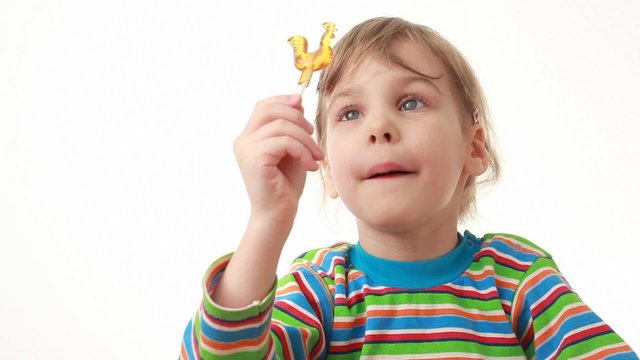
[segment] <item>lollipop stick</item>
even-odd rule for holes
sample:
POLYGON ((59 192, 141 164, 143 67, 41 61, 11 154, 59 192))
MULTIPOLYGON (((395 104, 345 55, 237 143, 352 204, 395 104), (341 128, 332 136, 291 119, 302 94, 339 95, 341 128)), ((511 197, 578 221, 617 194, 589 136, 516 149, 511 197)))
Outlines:
POLYGON ((298 86, 296 92, 298 94, 301 96, 302 96, 304 92, 307 87, 306 85, 302 84, 298 84, 298 86))

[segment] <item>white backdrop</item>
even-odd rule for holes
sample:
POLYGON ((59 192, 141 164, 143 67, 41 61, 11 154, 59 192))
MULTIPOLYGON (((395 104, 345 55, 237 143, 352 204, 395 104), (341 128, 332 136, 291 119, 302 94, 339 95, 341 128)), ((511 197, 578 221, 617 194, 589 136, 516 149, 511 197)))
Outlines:
MULTIPOLYGON (((562 271, 584 300, 636 349, 640 350, 640 316, 636 304, 638 240, 633 236, 640 221, 639 162, 640 6, 634 1, 509 2, 505 1, 328 1, 322 7, 304 2, 161 1, 1 0, 0 15, 0 359, 173 359, 177 357, 184 326, 201 301, 200 279, 210 262, 235 248, 247 219, 248 203, 230 146, 259 98, 295 91, 298 76, 286 38, 303 33, 314 48, 323 30, 319 24, 328 20, 338 23, 337 38, 358 22, 373 16, 398 16, 436 28, 467 56, 481 78, 491 106, 504 163, 504 178, 493 190, 479 199, 480 217, 464 226, 478 235, 488 232, 511 232, 532 239, 553 254, 562 271)), ((354 225, 347 212, 335 204, 321 205, 318 178, 311 175, 280 271, 301 251, 339 241, 357 241, 354 225)), ((315 91, 306 91, 304 102, 309 120, 315 112, 315 91)))

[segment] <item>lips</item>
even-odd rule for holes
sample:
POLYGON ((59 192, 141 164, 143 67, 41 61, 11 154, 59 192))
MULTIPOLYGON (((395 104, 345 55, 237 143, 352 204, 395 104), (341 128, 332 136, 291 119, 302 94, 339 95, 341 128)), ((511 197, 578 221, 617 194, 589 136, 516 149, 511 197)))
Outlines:
POLYGON ((370 180, 368 179, 382 178, 395 177, 413 174, 414 172, 398 164, 391 162, 386 162, 373 165, 366 174, 365 179, 370 180))

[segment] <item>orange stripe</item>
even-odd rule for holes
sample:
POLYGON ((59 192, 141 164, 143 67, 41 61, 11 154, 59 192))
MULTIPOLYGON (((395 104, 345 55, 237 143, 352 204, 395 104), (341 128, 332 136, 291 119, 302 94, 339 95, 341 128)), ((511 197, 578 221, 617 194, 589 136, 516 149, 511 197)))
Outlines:
POLYGON ((588 357, 582 359, 587 360, 597 360, 616 353, 618 353, 629 352, 633 350, 627 344, 623 344, 616 347, 611 348, 607 349, 604 349, 588 357))
POLYGON ((222 270, 226 269, 227 266, 231 259, 227 259, 210 270, 210 272, 206 277, 206 285, 209 286, 215 276, 219 274, 222 270))
POLYGON ((545 270, 536 275, 535 277, 528 279, 517 295, 517 299, 516 308, 512 310, 513 326, 514 331, 517 331, 517 327, 522 308, 524 303, 523 299, 528 290, 538 284, 540 279, 544 278, 550 274, 555 274, 555 271, 552 269, 545 269, 545 270))
POLYGON ((478 281, 482 280, 491 275, 494 275, 495 273, 492 269, 488 269, 483 272, 479 274, 476 274, 468 272, 465 274, 472 279, 478 281))
POLYGON ((277 290, 276 294, 279 295, 284 295, 292 293, 299 293, 300 291, 300 289, 295 286, 287 286, 286 288, 282 288, 277 290))
POLYGON ((254 339, 250 339, 229 343, 221 343, 213 340, 206 337, 201 337, 201 341, 206 345, 214 349, 219 350, 230 350, 239 348, 243 347, 256 346, 263 342, 269 334, 269 332, 265 332, 260 338, 254 339))
POLYGON ((504 321, 505 317, 504 315, 471 314, 459 309, 401 309, 397 310, 371 310, 367 311, 367 317, 363 317, 355 319, 352 321, 334 321, 334 328, 350 328, 350 327, 363 325, 367 320, 367 318, 378 317, 394 317, 405 316, 422 317, 445 315, 456 315, 470 319, 475 320, 493 321, 497 322, 504 321))
POLYGON ((366 323, 367 318, 366 317, 356 318, 353 322, 346 321, 334 322, 333 327, 343 329, 348 328, 346 329, 351 328, 355 326, 360 326, 366 323))
MULTIPOLYGON (((466 272, 465 274, 472 279, 478 281, 484 280, 486 278, 490 276, 495 276, 495 272, 491 269, 488 269, 483 272, 479 274, 475 274, 470 272, 466 272)), ((496 285, 500 286, 500 287, 509 289, 514 290, 517 288, 517 284, 503 280, 498 280, 500 279, 495 278, 496 285)))
POLYGON ((301 328, 300 330, 302 343, 304 350, 305 354, 309 354, 310 353, 310 349, 308 349, 308 347, 309 341, 308 343, 309 335, 310 335, 306 328, 301 328))
POLYGON ((498 315, 472 314, 459 309, 450 309, 410 309, 388 310, 375 310, 367 311, 367 317, 378 317, 411 316, 427 316, 450 315, 457 315, 474 320, 503 321, 506 317, 502 314, 498 315))
POLYGON ((496 278, 495 281, 497 286, 504 288, 515 290, 517 289, 517 284, 509 282, 502 280, 500 280, 496 278))
POLYGON ((556 334, 558 329, 564 322, 568 317, 584 312, 587 312, 591 310, 584 304, 566 311, 555 323, 554 325, 541 334, 536 338, 536 343, 542 344, 549 338, 556 334))
POLYGON ((187 360, 189 359, 184 342, 181 346, 181 352, 179 360, 187 360))

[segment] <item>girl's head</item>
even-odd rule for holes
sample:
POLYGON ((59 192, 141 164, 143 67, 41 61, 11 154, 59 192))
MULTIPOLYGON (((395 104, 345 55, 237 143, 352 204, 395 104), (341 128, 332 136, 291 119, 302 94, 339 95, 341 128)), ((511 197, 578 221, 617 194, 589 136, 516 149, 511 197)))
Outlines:
MULTIPOLYGON (((446 192, 450 191, 455 206, 446 203, 447 211, 455 211, 458 221, 473 213, 478 175, 485 174, 484 182, 495 182, 499 175, 499 161, 493 146, 492 133, 486 101, 476 76, 463 55, 445 39, 428 27, 414 24, 398 18, 374 18, 357 25, 335 45, 333 63, 321 73, 318 89, 318 107, 315 121, 318 143, 327 153, 328 161, 324 170, 329 175, 328 186, 340 195, 349 207, 349 198, 355 190, 337 171, 347 172, 352 170, 337 170, 335 162, 342 162, 338 153, 363 153, 365 166, 379 165, 376 159, 405 167, 422 156, 421 162, 442 163, 441 167, 428 168, 443 174, 461 172, 457 180, 453 176, 422 183, 426 186, 446 192), (391 150, 391 158, 386 158, 385 152, 367 150, 383 148, 371 145, 391 144, 404 138, 415 143, 406 145, 402 150, 406 155, 424 145, 421 150, 432 154, 407 155, 406 164, 398 164, 391 150), (453 119, 460 136, 446 139, 448 130, 439 129, 435 118, 445 118, 451 127, 453 119), (468 153, 478 158, 478 151, 483 164, 480 168, 471 166, 461 160, 468 153), (391 108, 381 106, 388 98, 398 112, 384 112, 391 108), (346 145, 345 136, 350 136, 353 143, 364 142, 361 147, 346 145), (423 79, 414 86, 408 79, 405 87, 402 79, 413 77, 423 79), (399 77, 383 79, 387 74, 396 72, 399 77), (331 140, 334 134, 342 142, 335 145, 331 140), (393 116, 407 116, 407 120, 397 121, 393 116), (426 133, 412 139, 415 131, 426 133), (353 81, 360 82, 360 88, 351 86, 353 81), (421 123, 413 122, 412 118, 421 119, 421 123), (441 184, 437 182, 448 181, 453 184, 441 184), (373 153, 368 159, 366 153, 373 153)), ((353 163, 344 163, 342 168, 353 167, 353 163)), ((423 175, 428 169, 422 169, 423 175)))

